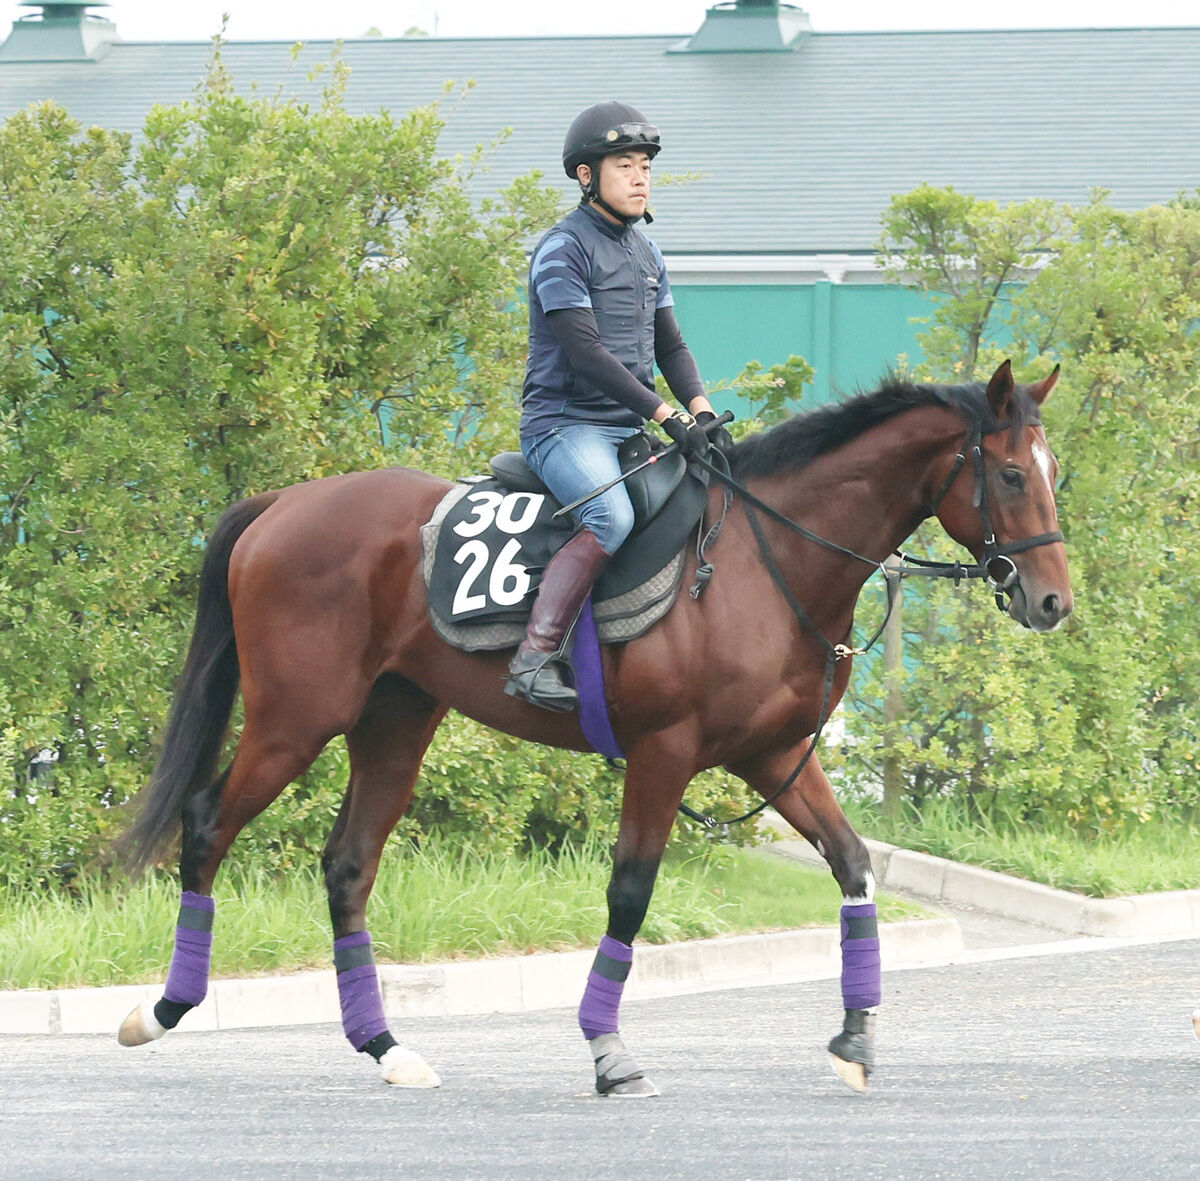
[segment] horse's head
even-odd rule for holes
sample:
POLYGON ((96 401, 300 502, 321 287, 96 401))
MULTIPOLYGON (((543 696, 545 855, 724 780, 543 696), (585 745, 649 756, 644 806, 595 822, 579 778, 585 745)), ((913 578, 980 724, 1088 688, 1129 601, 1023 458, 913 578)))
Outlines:
POLYGON ((1023 386, 1015 383, 1008 360, 998 368, 987 386, 986 400, 994 421, 970 426, 961 454, 953 459, 936 513, 949 535, 970 550, 985 571, 1003 609, 1007 595, 1007 614, 1023 625, 1039 632, 1054 629, 1074 608, 1062 536, 1059 532, 1054 490, 1058 464, 1048 445, 1040 419, 1040 408, 1057 382, 1058 368, 1040 382, 1023 386))

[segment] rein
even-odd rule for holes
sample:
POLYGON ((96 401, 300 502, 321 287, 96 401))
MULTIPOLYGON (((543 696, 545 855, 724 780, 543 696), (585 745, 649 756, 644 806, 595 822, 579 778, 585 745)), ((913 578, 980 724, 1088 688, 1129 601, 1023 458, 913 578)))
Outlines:
MULTIPOLYGON (((726 486, 727 490, 741 497, 764 565, 798 622, 824 647, 825 657, 822 704, 815 731, 800 762, 775 793, 741 816, 724 821, 696 811, 681 802, 678 811, 710 829, 725 828, 752 818, 780 798, 800 776, 814 753, 830 714, 837 661, 869 653, 882 635, 891 616, 900 580, 912 576, 951 578, 957 586, 963 579, 984 578, 994 592, 998 608, 1004 610, 1004 593, 1019 584, 1019 573, 1011 555, 1065 540, 1060 530, 997 545, 990 516, 982 444, 983 435, 1005 430, 1008 424, 1000 424, 985 433, 978 419, 969 427, 953 466, 925 518, 934 515, 971 456, 975 481, 974 504, 980 510, 984 535, 984 553, 981 561, 970 565, 915 559, 897 550, 901 565, 890 568, 878 561, 816 534, 760 499, 732 477, 726 456, 718 452, 720 465, 698 457, 697 462, 726 486), (887 590, 887 606, 883 620, 862 648, 832 643, 805 612, 785 580, 756 514, 756 510, 815 544, 871 566, 883 574, 887 590)), ((713 572, 710 565, 704 578, 691 592, 695 598, 713 572)), ((707 540, 714 540, 720 521, 707 540)))

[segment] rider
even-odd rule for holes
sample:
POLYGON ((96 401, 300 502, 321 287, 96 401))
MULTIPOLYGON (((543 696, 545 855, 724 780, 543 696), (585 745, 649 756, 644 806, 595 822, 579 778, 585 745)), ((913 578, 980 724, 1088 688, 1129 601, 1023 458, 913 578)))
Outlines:
MULTIPOLYGON (((521 449, 530 467, 563 504, 571 503, 621 475, 617 447, 649 420, 657 422, 685 456, 704 454, 710 442, 702 427, 715 416, 672 310, 674 304, 661 251, 634 224, 640 219, 650 220, 651 162, 660 150, 659 132, 635 108, 611 100, 588 107, 570 125, 563 148, 563 169, 581 185, 581 203, 541 238, 531 258, 529 355, 522 402, 521 449), (654 392, 654 363, 688 412, 673 409, 654 392)), ((551 710, 573 710, 579 701, 560 664, 564 643, 589 591, 635 523, 626 487, 619 483, 574 511, 581 528, 546 565, 525 637, 511 662, 506 692, 551 710)), ((722 428, 714 440, 724 448, 730 440, 722 428)))

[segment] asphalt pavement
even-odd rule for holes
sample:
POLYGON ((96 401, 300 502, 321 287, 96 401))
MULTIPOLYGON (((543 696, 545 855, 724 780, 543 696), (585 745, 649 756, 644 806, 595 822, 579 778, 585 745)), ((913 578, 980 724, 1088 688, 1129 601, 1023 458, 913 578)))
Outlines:
POLYGON ((1070 1178, 1189 1177, 1200 1173, 1200 1045, 1192 1035, 1191 1012, 1200 1002, 1200 939, 1116 946, 1082 938, 1063 945, 1060 932, 1025 946, 967 930, 968 958, 948 965, 886 972, 872 1094, 854 1096, 829 1071, 824 1046, 840 1018, 836 979, 626 1002, 623 1036, 663 1094, 655 1100, 619 1101, 591 1095, 591 1067, 571 1007, 485 1016, 408 1018, 396 1032, 440 1071, 445 1085, 434 1092, 398 1092, 379 1081, 370 1063, 350 1050, 336 1025, 174 1033, 149 1046, 123 1051, 111 1035, 0 1036, 0 1167, 5 1178, 308 1178, 312 1177, 780 1179, 789 1178, 1070 1178))

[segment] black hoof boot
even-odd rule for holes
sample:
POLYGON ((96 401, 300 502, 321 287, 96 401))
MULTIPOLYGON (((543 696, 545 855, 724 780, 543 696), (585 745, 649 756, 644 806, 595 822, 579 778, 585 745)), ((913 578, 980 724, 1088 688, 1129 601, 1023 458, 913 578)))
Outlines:
POLYGON ((873 1033, 875 1015, 869 1010, 849 1010, 845 1011, 843 1031, 831 1040, 828 1047, 833 1068, 840 1078, 855 1091, 864 1093, 869 1089, 868 1080, 874 1066, 873 1033))
POLYGON ((570 712, 578 707, 578 697, 575 689, 564 676, 566 669, 556 654, 547 655, 519 648, 510 665, 505 692, 542 708, 556 712, 570 712))

